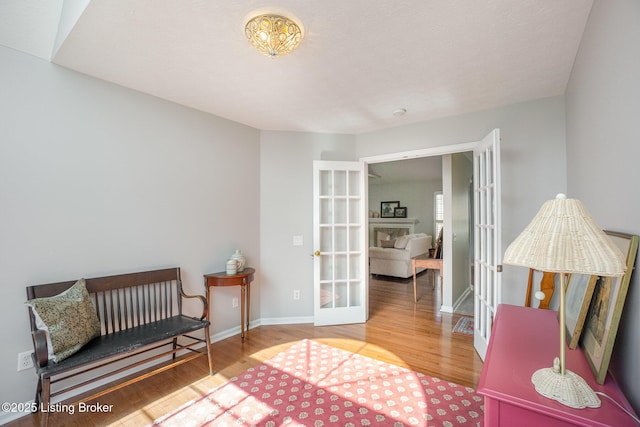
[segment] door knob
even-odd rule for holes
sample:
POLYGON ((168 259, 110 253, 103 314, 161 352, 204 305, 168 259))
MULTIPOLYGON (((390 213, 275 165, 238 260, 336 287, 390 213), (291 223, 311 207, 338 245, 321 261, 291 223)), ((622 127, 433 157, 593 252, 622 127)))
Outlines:
POLYGON ((319 255, 320 257, 320 251, 315 251, 314 254, 314 256, 318 257, 319 255))

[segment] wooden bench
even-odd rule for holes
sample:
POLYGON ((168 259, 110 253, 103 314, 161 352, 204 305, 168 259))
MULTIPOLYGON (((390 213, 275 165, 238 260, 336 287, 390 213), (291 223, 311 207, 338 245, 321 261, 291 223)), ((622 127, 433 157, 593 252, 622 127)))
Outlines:
MULTIPOLYGON (((179 267, 159 270, 85 279, 87 290, 97 314, 101 329, 100 336, 92 339, 77 352, 58 362, 50 361, 48 356, 47 333, 37 328, 36 319, 32 307, 28 307, 34 348, 33 360, 38 378, 35 403, 36 411, 49 408, 51 398, 118 374, 132 373, 132 369, 155 360, 158 365, 151 370, 141 370, 128 380, 118 382, 87 397, 83 401, 90 400, 177 365, 207 355, 210 373, 213 374, 213 367, 206 299, 200 295, 187 295, 183 292, 179 267), (182 311, 184 298, 200 299, 203 309, 199 318, 187 317, 182 311), (83 378, 70 385, 68 379, 82 374, 83 378), (189 334, 203 329, 204 338, 195 337, 189 334), (52 392, 52 385, 65 380, 63 384, 52 392), (161 363, 161 359, 167 360, 171 363, 161 363), (126 359, 126 366, 121 365, 126 359), (111 366, 118 361, 118 366, 111 366)), ((29 300, 58 295, 73 286, 77 281, 27 286, 27 296, 29 300)), ((42 424, 47 425, 49 412, 42 410, 42 424)))

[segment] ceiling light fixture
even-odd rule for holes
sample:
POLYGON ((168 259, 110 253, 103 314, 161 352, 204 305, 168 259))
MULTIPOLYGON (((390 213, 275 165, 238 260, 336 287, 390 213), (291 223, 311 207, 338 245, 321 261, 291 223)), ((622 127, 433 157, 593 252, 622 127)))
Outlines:
POLYGON ((398 108, 393 111, 393 115, 397 117, 404 115, 407 111, 405 108, 398 108))
POLYGON ((281 15, 269 14, 260 14, 250 19, 245 26, 245 34, 249 42, 261 53, 270 57, 282 56, 287 54, 294 50, 301 42, 303 35, 303 27, 292 19, 281 15))

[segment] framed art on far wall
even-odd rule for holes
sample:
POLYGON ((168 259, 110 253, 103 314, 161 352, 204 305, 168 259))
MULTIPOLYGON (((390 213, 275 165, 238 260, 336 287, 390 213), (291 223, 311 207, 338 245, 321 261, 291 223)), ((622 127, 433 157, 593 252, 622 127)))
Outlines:
POLYGON ((381 203, 380 216, 383 218, 392 218, 396 215, 394 215, 394 210, 400 206, 400 202, 398 201, 384 201, 382 202, 381 203))
POLYGON ((629 284, 635 261, 638 245, 638 236, 620 233, 604 231, 621 250, 625 257, 626 269, 624 276, 618 277, 597 277, 594 292, 585 322, 581 343, 584 353, 598 383, 603 384, 605 380, 629 284))
POLYGON ((405 207, 396 207, 394 210, 394 217, 399 218, 406 218, 407 216, 407 208, 405 207))

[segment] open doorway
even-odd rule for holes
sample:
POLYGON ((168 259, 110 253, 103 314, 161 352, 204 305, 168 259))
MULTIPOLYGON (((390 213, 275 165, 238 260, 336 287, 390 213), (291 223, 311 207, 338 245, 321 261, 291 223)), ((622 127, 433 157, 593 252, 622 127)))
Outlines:
MULTIPOLYGON (((474 347, 480 356, 484 359, 490 338, 494 317, 501 300, 501 212, 501 189, 500 130, 496 128, 479 141, 451 146, 437 147, 409 152, 363 157, 356 161, 314 161, 314 207, 313 212, 314 242, 318 247, 314 253, 314 324, 364 323, 368 317, 369 297, 369 280, 370 248, 368 244, 367 215, 368 183, 366 177, 369 164, 397 160, 442 155, 453 170, 452 154, 473 152, 474 236, 473 256, 474 260, 474 320, 473 325, 474 347), (322 289, 329 292, 329 301, 324 304, 322 289), (336 290, 341 290, 339 299, 336 290)), ((437 268, 443 272, 443 306, 452 304, 452 277, 453 243, 458 239, 453 234, 453 217, 445 214, 442 263, 437 268)), ((453 187, 443 183, 443 194, 446 202, 448 188, 453 187)), ((401 207, 399 202, 389 202, 395 210, 401 207)), ((443 166, 443 179, 448 176, 443 166)))
MULTIPOLYGON (((434 248, 441 219, 446 225, 442 238, 449 241, 445 273, 441 286, 437 286, 436 291, 441 293, 438 298, 441 312, 455 312, 473 317, 473 193, 471 184, 473 176, 473 157, 471 151, 439 155, 430 155, 368 164, 369 175, 368 186, 369 214, 369 247, 379 247, 385 238, 395 240, 399 235, 414 234, 425 234, 431 236, 430 247, 434 248), (402 219, 395 217, 389 218, 390 211, 383 212, 389 203, 399 206, 402 219), (437 194, 442 194, 444 218, 438 217, 437 194)), ((400 281, 410 273, 403 267, 384 266, 383 270, 371 269, 377 280, 385 279, 384 273, 389 273, 388 281, 400 281)))
MULTIPOLYGON (((367 311, 369 282, 367 274, 358 274, 369 270, 366 262, 370 255, 366 228, 367 220, 366 197, 368 193, 368 184, 365 175, 368 165, 398 160, 442 155, 446 159, 457 153, 473 152, 473 187, 474 201, 473 208, 474 236, 473 240, 474 320, 473 325, 474 347, 482 359, 484 359, 490 338, 494 317, 501 300, 501 245, 501 188, 500 129, 496 128, 479 141, 412 151, 361 157, 358 162, 332 162, 354 165, 358 179, 355 188, 358 192, 358 196, 354 198, 360 209, 351 210, 356 215, 344 217, 348 213, 341 209, 336 213, 345 218, 356 218, 353 229, 362 238, 354 253, 359 257, 358 269, 353 270, 358 284, 363 291, 359 294, 365 303, 360 305, 367 311)), ((453 310, 452 272, 453 244, 458 239, 453 234, 453 216, 445 216, 442 266, 443 276, 443 306, 449 304, 453 310)), ((319 234, 317 184, 320 179, 314 168, 314 242, 319 234)), ((314 290, 320 289, 319 271, 320 263, 314 263, 314 290)), ((444 201, 447 201, 447 185, 443 182, 444 201)), ((322 257, 322 252, 316 250, 315 254, 322 257)), ((443 167, 443 179, 448 176, 443 167)), ((315 307, 322 301, 316 298, 315 307)), ((399 201, 393 208, 400 207, 399 201)), ((334 205, 340 207, 346 203, 334 205)), ((448 199, 452 200, 451 193, 448 199)))

